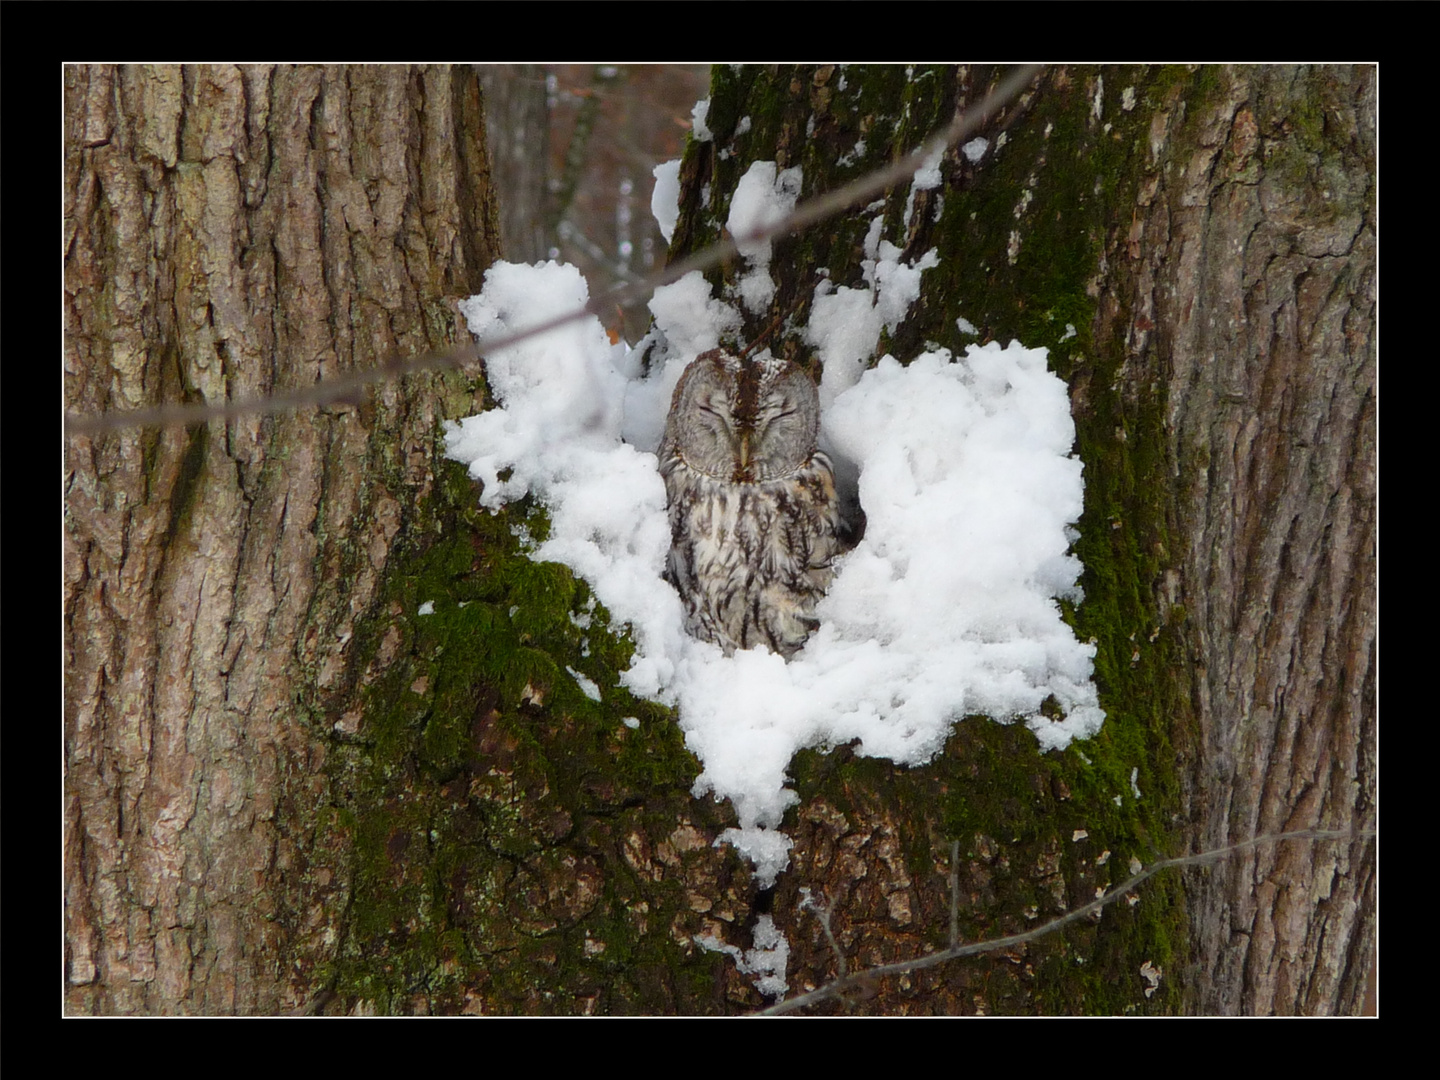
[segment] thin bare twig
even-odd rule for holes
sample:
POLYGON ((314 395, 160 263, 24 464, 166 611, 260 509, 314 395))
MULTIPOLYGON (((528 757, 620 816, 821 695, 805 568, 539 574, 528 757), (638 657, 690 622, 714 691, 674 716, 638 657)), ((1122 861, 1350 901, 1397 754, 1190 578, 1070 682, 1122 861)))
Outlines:
MULTIPOLYGON (((276 413, 298 408, 355 400, 357 393, 370 384, 422 370, 436 370, 460 366, 480 359, 481 347, 476 343, 408 359, 396 358, 376 367, 312 385, 304 389, 214 404, 164 405, 125 411, 109 411, 88 416, 66 413, 66 434, 89 434, 134 427, 159 426, 187 426, 220 418, 229 419, 257 413, 276 413)), ((509 335, 490 348, 502 347, 543 331, 534 330, 509 335)))
POLYGON ((594 297, 585 306, 526 329, 488 339, 480 343, 406 359, 396 358, 369 370, 354 372, 300 390, 217 404, 167 405, 86 415, 66 413, 65 433, 78 436, 141 426, 184 426, 257 413, 272 413, 348 400, 370 384, 417 372, 458 367, 485 355, 592 315, 602 315, 649 297, 656 289, 676 281, 693 271, 705 271, 738 255, 738 243, 753 244, 798 231, 881 192, 912 175, 932 157, 972 133, 1023 92, 1043 66, 1026 65, 1011 74, 979 104, 958 114, 950 125, 912 153, 845 186, 806 202, 780 221, 760 227, 738 238, 727 239, 667 266, 665 270, 594 297))
POLYGON ((1095 900, 1027 932, 967 945, 955 945, 944 951, 912 960, 874 967, 834 981, 813 991, 787 999, 759 1012, 758 1015, 779 1015, 822 1001, 887 975, 908 973, 964 957, 1008 948, 1027 943, 1095 914, 1161 870, 1214 862, 1257 846, 1291 840, 1343 840, 1374 836, 1374 830, 1304 830, 1262 836, 1225 847, 1193 855, 1159 860, 1095 900))
POLYGON ((951 848, 949 874, 950 896, 950 918, 949 949, 955 949, 959 943, 959 917, 958 913, 959 881, 958 869, 959 853, 959 839, 952 841, 951 848))
POLYGON ((819 921, 836 959, 838 978, 845 979, 848 974, 848 965, 843 952, 833 933, 830 923, 831 910, 828 904, 822 904, 813 897, 808 889, 801 889, 802 898, 799 906, 800 910, 812 910, 819 921))

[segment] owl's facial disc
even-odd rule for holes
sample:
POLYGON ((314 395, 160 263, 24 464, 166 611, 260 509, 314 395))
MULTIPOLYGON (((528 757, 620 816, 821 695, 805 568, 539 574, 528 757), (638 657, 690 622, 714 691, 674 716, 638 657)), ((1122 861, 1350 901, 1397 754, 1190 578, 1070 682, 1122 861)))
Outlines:
POLYGON ((733 483, 754 483, 785 479, 804 467, 814 452, 818 421, 818 396, 813 382, 803 370, 786 361, 746 360, 715 350, 698 358, 679 384, 670 421, 675 446, 691 469, 733 483))

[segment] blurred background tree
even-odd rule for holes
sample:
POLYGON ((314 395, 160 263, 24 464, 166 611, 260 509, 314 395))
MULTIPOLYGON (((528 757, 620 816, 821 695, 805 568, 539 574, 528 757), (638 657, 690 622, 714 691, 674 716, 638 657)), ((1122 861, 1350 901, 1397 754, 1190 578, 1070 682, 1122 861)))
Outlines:
MULTIPOLYGON (((558 259, 581 267, 594 294, 649 274, 664 265, 667 247, 649 207, 655 165, 681 157, 695 102, 707 94, 710 67, 703 65, 510 65, 480 65, 496 186, 506 194, 501 201, 501 228, 506 260, 524 262, 558 259)), ((647 331, 650 316, 643 304, 607 317, 607 329, 634 343, 647 331)))

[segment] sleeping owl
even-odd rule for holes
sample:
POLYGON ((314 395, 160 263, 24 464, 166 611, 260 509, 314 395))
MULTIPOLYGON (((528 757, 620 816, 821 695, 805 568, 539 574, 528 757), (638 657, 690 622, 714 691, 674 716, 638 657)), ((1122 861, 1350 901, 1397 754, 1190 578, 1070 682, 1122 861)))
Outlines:
POLYGON ((800 649, 818 624, 814 607, 831 583, 843 533, 831 461, 817 449, 819 402, 815 385, 802 369, 787 360, 768 358, 744 359, 717 349, 699 355, 685 370, 675 390, 659 452, 660 468, 666 487, 672 541, 666 574, 684 601, 687 632, 718 645, 728 654, 761 645, 788 658, 800 649))

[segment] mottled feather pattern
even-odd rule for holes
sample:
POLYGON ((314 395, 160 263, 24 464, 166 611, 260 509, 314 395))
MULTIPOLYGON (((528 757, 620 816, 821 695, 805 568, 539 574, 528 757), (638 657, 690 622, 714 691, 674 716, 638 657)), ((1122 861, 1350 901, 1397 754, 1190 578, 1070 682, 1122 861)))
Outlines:
POLYGON ((716 350, 696 358, 677 386, 660 451, 661 472, 666 484, 672 540, 667 575, 685 602, 688 632, 720 646, 726 653, 762 645, 788 658, 800 649, 816 626, 815 605, 832 582, 842 528, 831 461, 815 447, 818 430, 818 397, 808 376, 792 363, 770 359, 747 361, 716 350))

